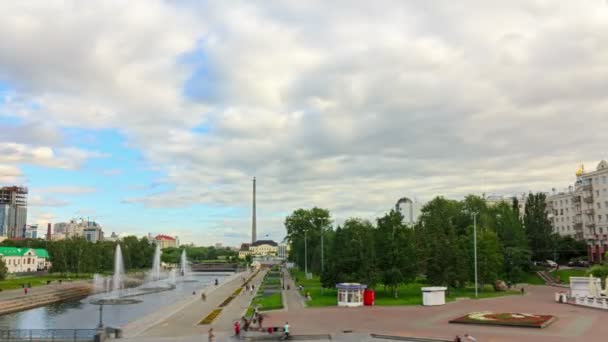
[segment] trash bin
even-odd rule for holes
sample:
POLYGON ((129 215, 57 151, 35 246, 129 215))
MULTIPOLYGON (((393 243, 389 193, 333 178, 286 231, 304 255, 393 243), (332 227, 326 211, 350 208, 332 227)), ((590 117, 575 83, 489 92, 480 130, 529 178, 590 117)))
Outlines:
POLYGON ((371 306, 375 305, 375 291, 370 289, 365 289, 364 292, 364 305, 367 306, 371 306))

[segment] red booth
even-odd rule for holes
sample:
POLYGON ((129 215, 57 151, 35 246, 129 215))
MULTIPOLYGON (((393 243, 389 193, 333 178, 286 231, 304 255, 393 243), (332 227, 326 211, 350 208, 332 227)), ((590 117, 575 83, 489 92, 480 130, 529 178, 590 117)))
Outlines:
POLYGON ((364 305, 367 306, 371 306, 375 305, 375 291, 370 289, 365 289, 364 292, 364 305))

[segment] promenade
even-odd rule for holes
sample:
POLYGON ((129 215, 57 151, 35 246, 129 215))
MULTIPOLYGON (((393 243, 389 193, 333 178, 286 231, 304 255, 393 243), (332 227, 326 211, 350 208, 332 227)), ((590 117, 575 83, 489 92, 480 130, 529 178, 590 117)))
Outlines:
MULTIPOLYGON (((228 304, 211 325, 199 325, 198 323, 216 308, 238 288, 243 286, 243 277, 249 277, 251 273, 247 272, 233 275, 216 287, 212 286, 204 290, 207 297, 206 301, 202 301, 199 291, 193 299, 188 299, 171 307, 159 308, 159 312, 123 326, 124 333, 128 340, 139 341, 168 341, 181 340, 188 341, 192 336, 197 336, 199 342, 201 335, 206 334, 210 327, 217 331, 216 336, 229 336, 232 332, 233 323, 242 317, 253 298, 252 294, 243 290, 240 295, 228 304)), ((266 271, 261 271, 251 282, 258 288, 266 271)))

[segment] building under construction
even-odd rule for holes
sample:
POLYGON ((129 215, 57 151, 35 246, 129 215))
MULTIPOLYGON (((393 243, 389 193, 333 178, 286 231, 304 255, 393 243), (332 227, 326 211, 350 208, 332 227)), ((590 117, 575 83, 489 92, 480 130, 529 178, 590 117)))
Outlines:
POLYGON ((27 187, 11 186, 9 187, 0 187, 0 236, 7 236, 11 238, 22 237, 24 234, 27 221, 27 199, 28 191, 27 187))

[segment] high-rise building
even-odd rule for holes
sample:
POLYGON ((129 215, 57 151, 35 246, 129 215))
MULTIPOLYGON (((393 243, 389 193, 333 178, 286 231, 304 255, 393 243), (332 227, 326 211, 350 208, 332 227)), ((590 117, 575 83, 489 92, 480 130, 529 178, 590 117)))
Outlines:
POLYGON ((563 235, 568 235, 587 242, 589 261, 594 262, 601 262, 604 254, 608 249, 608 162, 602 160, 597 166, 595 171, 586 172, 582 164, 577 171, 574 186, 569 186, 566 191, 559 192, 555 191, 547 197, 547 208, 554 232, 563 235))
POLYGON ((9 187, 4 187, 0 188, 0 235, 5 235, 12 238, 19 237, 23 237, 25 233, 25 228, 27 220, 27 198, 28 190, 26 187, 13 186, 9 187))
POLYGON ((252 217, 252 244, 256 242, 257 240, 256 233, 257 235, 257 229, 256 206, 256 179, 254 176, 253 181, 253 196, 252 217))

